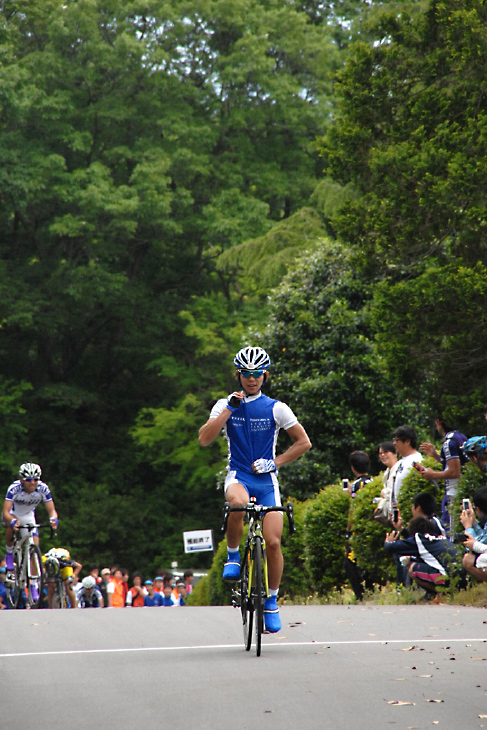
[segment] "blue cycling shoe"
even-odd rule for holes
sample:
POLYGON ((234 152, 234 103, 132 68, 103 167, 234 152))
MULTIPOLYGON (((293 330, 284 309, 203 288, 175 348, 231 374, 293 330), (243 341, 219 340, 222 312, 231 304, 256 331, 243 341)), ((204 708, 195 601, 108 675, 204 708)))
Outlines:
POLYGON ((223 573, 223 579, 230 581, 236 581, 240 579, 240 562, 234 561, 229 561, 225 563, 223 573))
POLYGON ((281 622, 279 612, 277 605, 277 596, 271 596, 266 598, 264 604, 264 622, 266 631, 270 633, 275 633, 281 630, 281 622))

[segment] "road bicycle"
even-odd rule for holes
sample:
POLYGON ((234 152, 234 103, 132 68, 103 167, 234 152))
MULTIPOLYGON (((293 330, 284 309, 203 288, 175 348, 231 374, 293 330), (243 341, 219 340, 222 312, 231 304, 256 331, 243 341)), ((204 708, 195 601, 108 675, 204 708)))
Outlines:
POLYGON ((15 565, 6 582, 7 599, 10 609, 25 608, 38 609, 43 599, 44 575, 41 551, 34 541, 33 533, 36 528, 50 527, 52 532, 51 525, 26 524, 14 531, 14 541, 13 556, 15 565))
MULTIPOLYGON (((48 555, 44 560, 45 583, 54 583, 54 590, 52 596, 52 609, 59 609, 69 608, 69 603, 66 592, 65 582, 66 578, 62 576, 64 568, 74 568, 76 563, 70 559, 48 555)), ((72 570, 69 572, 72 574, 72 570)))
POLYGON ((248 519, 249 525, 237 588, 233 590, 233 605, 241 610, 244 638, 244 644, 246 651, 250 651, 252 643, 252 636, 254 633, 256 655, 260 657, 261 651, 262 635, 264 631, 264 601, 269 596, 268 575, 266 548, 263 532, 263 522, 266 514, 270 512, 279 512, 287 514, 290 534, 295 531, 293 507, 291 502, 284 506, 265 506, 256 504, 255 499, 251 498, 250 502, 244 506, 232 506, 228 503, 224 504, 222 532, 226 532, 229 514, 233 512, 245 512, 248 519))

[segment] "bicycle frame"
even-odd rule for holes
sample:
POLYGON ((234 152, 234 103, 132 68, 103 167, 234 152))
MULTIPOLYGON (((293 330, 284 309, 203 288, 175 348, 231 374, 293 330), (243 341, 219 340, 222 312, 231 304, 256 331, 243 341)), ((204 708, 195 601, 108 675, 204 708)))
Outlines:
POLYGON ((38 527, 43 527, 37 524, 21 525, 19 529, 14 535, 14 548, 13 552, 15 565, 15 577, 12 585, 11 581, 7 588, 7 599, 11 608, 19 608, 25 599, 27 608, 38 608, 42 599, 43 585, 43 579, 42 558, 39 547, 35 544, 32 532, 38 527), (38 598, 33 596, 34 581, 37 581, 38 598))
POLYGON ((246 512, 249 522, 249 529, 245 545, 238 588, 233 590, 233 606, 241 608, 245 649, 249 652, 252 642, 252 627, 255 619, 255 641, 256 655, 260 657, 261 649, 261 637, 264 630, 263 609, 265 598, 269 596, 268 568, 263 526, 265 515, 269 512, 281 512, 287 514, 290 534, 294 532, 293 506, 290 502, 285 506, 271 506, 257 505, 254 499, 245 506, 237 506, 233 507, 226 503, 224 507, 222 531, 226 531, 229 514, 233 512, 246 512))

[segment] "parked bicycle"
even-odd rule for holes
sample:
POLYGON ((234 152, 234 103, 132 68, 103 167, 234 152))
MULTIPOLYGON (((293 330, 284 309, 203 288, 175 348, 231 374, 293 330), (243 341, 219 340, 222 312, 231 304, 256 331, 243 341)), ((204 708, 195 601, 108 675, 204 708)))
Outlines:
POLYGON ((39 608, 43 597, 44 575, 41 551, 34 541, 33 533, 36 528, 48 527, 52 530, 51 525, 26 524, 14 532, 14 546, 13 550, 14 564, 14 572, 9 574, 5 583, 7 594, 7 599, 10 608, 14 609, 26 607, 32 609, 39 608))
POLYGON ((269 594, 268 575, 266 549, 263 533, 263 521, 267 512, 281 512, 287 514, 290 534, 295 531, 293 507, 291 502, 284 506, 265 506, 256 504, 254 497, 246 506, 237 506, 233 507, 227 502, 224 506, 222 531, 226 532, 229 512, 246 512, 249 523, 249 527, 241 567, 240 577, 237 588, 233 590, 233 605, 241 609, 245 650, 250 651, 252 643, 252 635, 255 634, 255 648, 257 657, 261 654, 262 633, 264 632, 264 601, 269 594))

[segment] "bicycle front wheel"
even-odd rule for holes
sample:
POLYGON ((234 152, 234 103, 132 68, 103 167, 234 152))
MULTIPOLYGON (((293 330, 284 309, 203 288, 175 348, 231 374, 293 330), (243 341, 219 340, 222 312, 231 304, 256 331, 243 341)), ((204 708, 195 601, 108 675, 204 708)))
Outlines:
POLYGON ((254 564, 255 586, 254 595, 255 627, 255 641, 256 655, 260 657, 261 651, 261 640, 264 627, 263 610, 264 606, 262 574, 263 550, 261 538, 257 537, 255 541, 254 556, 254 564))
POLYGON ((56 585, 54 593, 52 599, 52 609, 62 609, 67 608, 65 588, 64 584, 60 579, 56 585))
POLYGON ((246 651, 250 651, 252 640, 253 616, 253 608, 252 599, 249 593, 249 575, 250 553, 247 551, 242 564, 240 584, 241 598, 241 609, 244 638, 244 643, 246 651))
POLYGON ((28 553, 27 576, 27 602, 31 609, 39 608, 43 600, 44 582, 42 557, 40 549, 36 544, 30 544, 28 553))
POLYGON ((24 588, 24 582, 22 576, 23 571, 22 554, 16 551, 14 554, 15 568, 13 572, 14 576, 14 584, 6 585, 7 597, 7 601, 10 609, 15 609, 19 608, 24 588))

